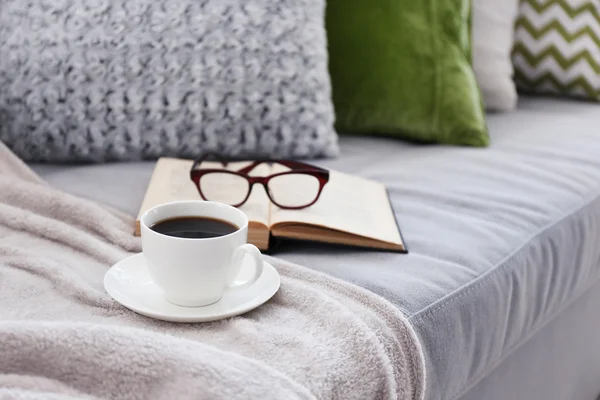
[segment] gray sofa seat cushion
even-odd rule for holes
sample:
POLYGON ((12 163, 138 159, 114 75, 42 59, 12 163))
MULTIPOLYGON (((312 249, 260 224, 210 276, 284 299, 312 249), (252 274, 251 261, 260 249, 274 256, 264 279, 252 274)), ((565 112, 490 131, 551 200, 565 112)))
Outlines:
MULTIPOLYGON (((412 145, 388 139, 342 138, 342 158, 320 163, 326 166, 385 182, 388 186, 397 217, 410 251, 407 255, 295 243, 282 244, 275 255, 321 270, 367 288, 385 297, 410 316, 423 342, 428 370, 428 399, 451 399, 459 396, 484 377, 505 357, 578 297, 600 277, 600 111, 598 105, 545 99, 523 99, 515 113, 488 116, 493 145, 488 149, 412 145)), ((132 214, 136 214, 152 169, 150 162, 118 165, 67 167, 39 166, 34 167, 49 182, 72 192, 105 201, 132 214)))

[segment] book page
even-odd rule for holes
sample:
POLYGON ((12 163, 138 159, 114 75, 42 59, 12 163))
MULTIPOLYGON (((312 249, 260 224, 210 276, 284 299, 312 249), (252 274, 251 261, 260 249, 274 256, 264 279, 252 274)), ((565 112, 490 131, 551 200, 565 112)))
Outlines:
POLYGON ((169 158, 160 158, 157 162, 146 193, 138 215, 138 220, 148 210, 158 205, 175 201, 200 200, 201 198, 194 183, 189 179, 189 172, 193 162, 192 160, 169 158))
MULTIPOLYGON (((385 186, 381 183, 335 171, 330 171, 330 180, 325 186, 318 201, 311 207, 299 210, 286 210, 273 206, 271 213, 271 225, 287 223, 300 223, 321 226, 376 240, 403 245, 385 186)), ((295 192, 300 193, 307 189, 296 185, 288 188, 290 196, 295 192)))
MULTIPOLYGON (((139 214, 138 218, 149 209, 157 205, 174 201, 203 200, 194 183, 190 178, 190 169, 194 161, 190 160, 171 158, 160 158, 157 163, 139 214)), ((270 202, 262 186, 256 186, 252 191, 246 203, 239 208, 247 215, 249 220, 269 227, 269 214, 270 202)), ((254 169, 251 174, 265 175, 269 174, 269 166, 265 164, 254 169)), ((243 162, 236 162, 227 164, 226 169, 235 170, 241 169, 249 163, 243 162)), ((203 167, 224 168, 221 163, 202 163, 203 167)), ((225 184, 213 189, 224 193, 232 189, 225 184)), ((218 180, 211 183, 219 185, 218 180)))

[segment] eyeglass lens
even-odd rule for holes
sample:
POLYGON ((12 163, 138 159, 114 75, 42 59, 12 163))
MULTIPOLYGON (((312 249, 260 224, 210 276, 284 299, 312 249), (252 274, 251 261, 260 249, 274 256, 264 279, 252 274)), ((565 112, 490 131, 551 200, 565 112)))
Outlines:
POLYGON ((248 180, 244 177, 232 173, 212 172, 203 175, 199 182, 202 193, 207 200, 213 201, 235 206, 243 202, 248 195, 250 188, 248 180))
POLYGON ((318 179, 312 175, 297 173, 291 173, 276 176, 270 179, 267 186, 271 197, 274 202, 280 206, 285 207, 300 207, 305 206, 313 202, 318 195, 320 187, 320 183, 318 179))

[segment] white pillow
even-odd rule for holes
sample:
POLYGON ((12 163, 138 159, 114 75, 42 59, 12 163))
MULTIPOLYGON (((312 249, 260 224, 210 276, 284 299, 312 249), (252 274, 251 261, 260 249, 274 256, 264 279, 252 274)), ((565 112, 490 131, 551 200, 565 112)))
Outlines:
POLYGON ((473 0, 473 25, 472 29, 473 43, 473 66, 475 74, 481 89, 486 109, 490 110, 507 111, 516 108, 517 96, 516 88, 513 78, 513 69, 511 57, 514 35, 514 26, 518 12, 519 0, 473 0))

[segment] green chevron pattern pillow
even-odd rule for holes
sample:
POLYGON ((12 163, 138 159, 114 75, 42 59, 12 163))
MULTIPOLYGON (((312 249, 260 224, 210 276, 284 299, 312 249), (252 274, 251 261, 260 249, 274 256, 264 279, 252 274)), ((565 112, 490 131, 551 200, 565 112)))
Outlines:
POLYGON ((513 61, 517 86, 524 91, 557 94, 600 101, 600 0, 521 0, 520 13, 516 26, 513 61))

